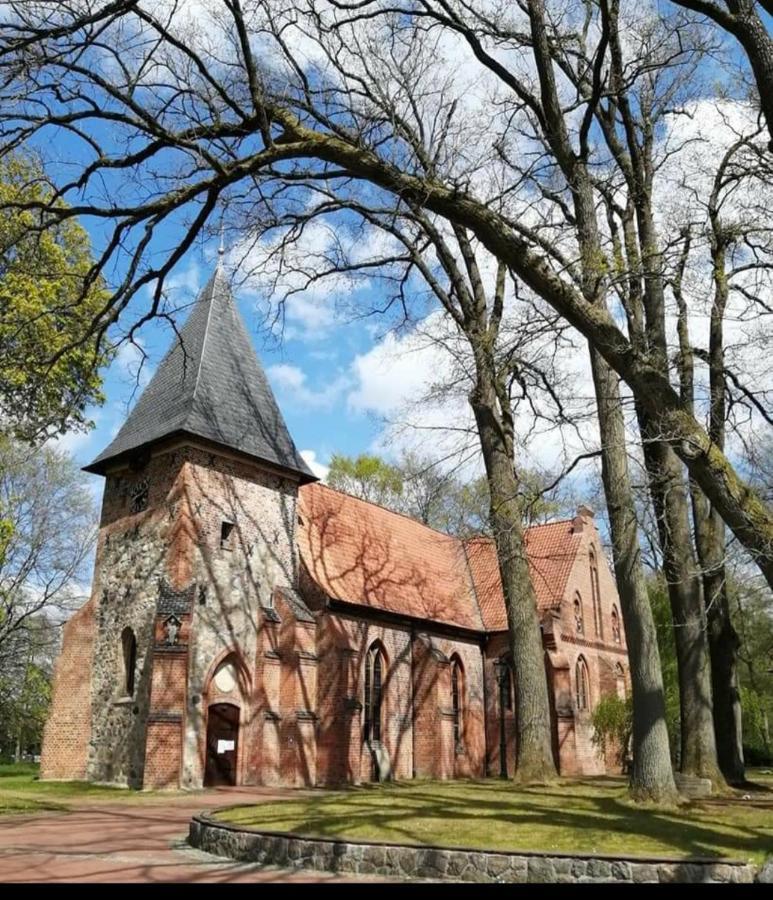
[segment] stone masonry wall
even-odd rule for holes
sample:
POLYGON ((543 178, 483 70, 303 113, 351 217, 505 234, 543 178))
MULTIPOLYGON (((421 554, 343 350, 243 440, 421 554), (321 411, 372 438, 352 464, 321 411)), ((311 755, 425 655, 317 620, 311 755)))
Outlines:
POLYGON ((169 579, 168 554, 178 511, 183 458, 178 451, 154 456, 140 467, 123 469, 107 476, 103 500, 101 525, 96 558, 93 590, 97 603, 97 628, 92 671, 92 731, 87 776, 94 781, 143 786, 146 734, 152 672, 152 649, 160 581, 169 579), (122 634, 127 626, 134 633, 137 649, 134 693, 129 697, 126 692, 122 634), (147 491, 147 506, 136 513, 132 504, 137 488, 143 485, 147 491))
POLYGON ((731 860, 681 860, 620 858, 593 856, 485 852, 474 850, 314 839, 291 834, 242 830, 214 821, 206 816, 196 816, 190 824, 189 843, 200 850, 245 862, 362 875, 379 875, 412 881, 417 878, 496 883, 752 883, 756 873, 753 865, 731 860))

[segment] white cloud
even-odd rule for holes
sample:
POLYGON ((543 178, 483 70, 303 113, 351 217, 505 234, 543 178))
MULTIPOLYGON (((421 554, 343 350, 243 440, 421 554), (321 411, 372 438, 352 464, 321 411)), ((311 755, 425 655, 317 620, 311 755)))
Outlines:
POLYGON ((313 473, 315 475, 323 481, 325 481, 329 472, 329 467, 320 462, 317 458, 316 452, 313 450, 308 449, 300 451, 300 455, 307 464, 313 473))
POLYGON ((436 376, 442 373, 448 362, 440 348, 434 347, 415 333, 399 338, 389 333, 367 353, 355 357, 352 366, 357 386, 349 395, 348 404, 351 410, 389 414, 398 410, 411 399, 417 399, 426 392, 436 376))
POLYGON ((308 386, 306 373, 297 366, 286 364, 277 364, 267 368, 267 375, 271 384, 281 393, 285 395, 288 401, 301 408, 313 410, 330 410, 338 403, 350 383, 348 376, 344 374, 338 374, 317 391, 308 386))

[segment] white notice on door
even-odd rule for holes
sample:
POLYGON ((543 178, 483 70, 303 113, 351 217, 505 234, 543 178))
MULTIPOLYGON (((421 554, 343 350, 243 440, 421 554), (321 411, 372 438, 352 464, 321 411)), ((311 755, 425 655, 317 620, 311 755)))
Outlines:
POLYGON ((235 741, 231 740, 232 741, 227 740, 219 739, 217 745, 217 753, 220 754, 230 751, 233 751, 235 747, 235 741))

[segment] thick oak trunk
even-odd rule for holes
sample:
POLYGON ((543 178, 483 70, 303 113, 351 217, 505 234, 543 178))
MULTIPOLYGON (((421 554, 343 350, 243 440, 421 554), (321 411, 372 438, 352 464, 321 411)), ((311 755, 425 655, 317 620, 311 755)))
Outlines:
POLYGON ((714 730, 710 661, 706 619, 701 578, 694 558, 689 520, 687 491, 681 465, 666 443, 661 440, 646 413, 638 410, 649 486, 657 520, 660 544, 674 627, 679 682, 681 738, 680 766, 682 773, 711 779, 714 784, 721 785, 724 781, 718 765, 714 730))
POLYGON ((661 665, 655 625, 649 601, 641 560, 636 512, 628 467, 624 418, 622 409, 618 377, 598 354, 591 350, 591 360, 597 404, 602 450, 602 476, 607 504, 613 548, 615 571, 628 648, 633 699, 633 769, 631 775, 631 793, 638 799, 670 803, 677 796, 671 763, 661 665))
POLYGON ((518 486, 512 455, 502 429, 494 387, 487 373, 479 373, 477 386, 470 398, 477 425, 490 494, 490 519, 496 546, 507 615, 515 684, 517 744, 516 779, 525 782, 546 782, 557 776, 552 747, 550 706, 542 640, 535 593, 532 585, 524 546, 521 514, 517 500, 518 486))
MULTIPOLYGON (((725 568, 725 529, 721 518, 708 502, 700 487, 692 481, 691 488, 696 545, 703 576, 704 598, 706 606, 714 707, 714 725, 719 765, 728 783, 739 785, 745 782, 743 751, 742 712, 737 669, 737 659, 740 642, 731 622, 725 568)), ((710 401, 709 434, 719 448, 724 449, 726 411, 724 357, 724 319, 729 293, 726 271, 727 239, 713 194, 710 210, 712 229, 711 249, 713 266, 714 288, 709 337, 709 379, 710 401)))

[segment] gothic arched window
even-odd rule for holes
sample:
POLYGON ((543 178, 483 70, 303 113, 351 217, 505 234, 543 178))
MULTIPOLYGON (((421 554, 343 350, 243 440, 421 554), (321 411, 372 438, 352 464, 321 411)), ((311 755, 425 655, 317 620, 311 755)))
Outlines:
POLYGON ((588 671, 587 664, 584 658, 580 656, 577 662, 575 671, 576 707, 580 710, 587 710, 589 706, 589 696, 590 696, 588 671))
POLYGON ((617 663, 615 667, 616 691, 619 698, 624 700, 627 695, 627 689, 624 669, 621 663, 617 663))
POLYGON ((137 652, 135 635, 131 628, 127 627, 123 630, 121 637, 123 658, 123 683, 125 696, 130 697, 134 696, 136 661, 136 654, 137 652))
POLYGON ((574 610, 575 630, 578 635, 584 635, 584 620, 583 615, 582 602, 580 594, 576 592, 574 602, 574 610))
POLYGON ((451 662, 451 693, 453 720, 453 734, 455 751, 458 753, 462 745, 463 721, 463 670, 459 656, 453 656, 451 662))
POLYGON ((612 638, 615 643, 620 644, 621 642, 621 637, 620 620, 617 608, 613 606, 611 617, 612 638))
POLYGON ((603 631, 601 607, 598 572, 598 568, 594 549, 591 547, 589 551, 589 559, 593 609, 595 633, 597 637, 603 638, 603 631))
POLYGON ((364 709, 365 714, 364 727, 364 740, 372 742, 380 742, 382 733, 383 680, 386 668, 386 658, 381 646, 377 641, 369 649, 366 660, 365 672, 364 709))

